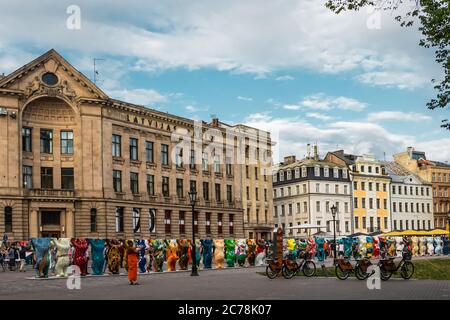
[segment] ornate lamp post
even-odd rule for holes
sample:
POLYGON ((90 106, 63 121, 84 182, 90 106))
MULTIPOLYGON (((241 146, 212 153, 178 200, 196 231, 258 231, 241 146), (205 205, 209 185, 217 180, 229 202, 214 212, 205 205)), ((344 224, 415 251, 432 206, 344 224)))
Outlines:
POLYGON ((192 267, 191 276, 199 276, 198 272, 197 271, 196 256, 196 252, 195 231, 194 219, 195 213, 195 206, 197 199, 197 193, 194 189, 190 189, 192 190, 188 193, 192 210, 192 262, 192 267))
POLYGON ((330 208, 331 210, 332 215, 333 219, 333 226, 334 244, 334 262, 336 262, 337 256, 337 251, 336 234, 336 221, 335 216, 336 218, 336 213, 337 209, 335 205, 333 204, 334 205, 330 208))

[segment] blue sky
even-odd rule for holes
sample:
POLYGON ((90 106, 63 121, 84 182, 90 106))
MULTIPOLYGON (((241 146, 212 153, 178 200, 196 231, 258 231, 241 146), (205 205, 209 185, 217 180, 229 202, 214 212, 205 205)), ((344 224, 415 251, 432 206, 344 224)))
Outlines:
POLYGON ((419 33, 416 28, 405 29, 398 26, 391 14, 364 10, 336 15, 328 11, 320 0, 275 0, 268 3, 254 0, 240 1, 133 1, 111 3, 106 1, 6 1, 0 13, 0 72, 8 73, 53 47, 81 71, 92 79, 94 58, 103 58, 97 66, 102 80, 99 85, 109 96, 187 117, 208 120, 215 114, 224 122, 249 124, 270 131, 277 142, 278 157, 290 154, 304 156, 307 143, 318 143, 321 154, 338 147, 356 153, 371 153, 381 158, 403 150, 410 145, 427 152, 428 157, 443 161, 450 160, 450 134, 439 127, 441 119, 448 117, 448 110, 428 111, 424 105, 434 94, 430 80, 440 76, 441 69, 434 62, 433 52, 418 46, 419 33), (65 24, 72 15, 65 10, 74 4, 80 8, 81 29, 71 30, 65 24))

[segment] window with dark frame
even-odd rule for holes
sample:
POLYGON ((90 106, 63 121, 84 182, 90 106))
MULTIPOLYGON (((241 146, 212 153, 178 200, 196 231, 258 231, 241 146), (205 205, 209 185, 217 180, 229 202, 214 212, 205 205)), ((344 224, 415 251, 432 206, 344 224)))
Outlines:
POLYGON ((95 208, 91 208, 90 211, 90 228, 91 232, 97 232, 97 209, 95 208))
POLYGON ((221 202, 221 185, 219 184, 215 184, 215 198, 217 202, 221 202))
POLYGON ((230 235, 234 235, 234 216, 233 214, 229 214, 229 233, 230 235))
POLYGON ((169 210, 165 210, 165 217, 164 221, 165 225, 165 232, 166 234, 170 234, 171 232, 171 211, 169 210))
POLYGON ((180 211, 179 214, 179 233, 181 234, 185 234, 185 213, 184 211, 180 211))
POLYGON ((162 177, 162 193, 164 197, 168 197, 170 196, 169 185, 169 177, 162 177))
POLYGON ((138 177, 138 173, 132 172, 130 172, 130 187, 132 194, 136 195, 139 194, 139 188, 138 177))
POLYGON ((186 197, 184 196, 183 185, 183 179, 181 179, 177 178, 176 181, 176 187, 177 193, 177 197, 180 198, 180 199, 186 197))
POLYGON ((5 228, 5 232, 12 232, 13 228, 13 222, 12 211, 12 207, 8 206, 7 205, 4 209, 4 218, 5 228))
POLYGON ((61 168, 61 189, 66 190, 74 190, 74 169, 72 168, 61 168))
POLYGON ((116 232, 119 233, 124 232, 124 208, 122 207, 117 207, 115 212, 116 226, 116 232))
POLYGON ((40 129, 40 151, 41 153, 52 154, 53 152, 53 131, 48 129, 40 129))
POLYGON ((119 170, 113 170, 113 186, 114 192, 122 192, 122 172, 119 170))
POLYGON ((232 201, 232 185, 227 185, 227 200, 230 204, 232 201))
POLYGON ((22 150, 25 152, 32 152, 32 129, 27 127, 23 127, 22 130, 22 150))
POLYGON ((223 220, 223 214, 221 213, 219 213, 218 216, 217 224, 218 228, 218 233, 220 236, 223 232, 223 224, 222 226, 223 220))
POLYGON ((73 154, 73 148, 74 144, 73 131, 61 131, 60 134, 60 140, 61 154, 73 154))
POLYGON ((129 142, 130 154, 130 160, 135 161, 139 160, 138 159, 138 139, 134 138, 130 138, 129 142))
POLYGON ((32 167, 30 166, 23 166, 22 172, 23 176, 23 188, 28 189, 29 189, 33 188, 32 175, 32 167))
POLYGON ((112 137, 112 156, 115 157, 121 157, 121 136, 119 135, 113 134, 112 137))
POLYGON ((150 141, 146 141, 145 143, 146 149, 146 161, 149 163, 153 163, 154 161, 154 143, 150 141))
POLYGON ((205 201, 209 201, 209 183, 207 182, 203 182, 203 197, 205 201))
POLYGON ((192 149, 190 151, 190 158, 189 167, 191 170, 195 170, 196 168, 195 155, 195 151, 196 150, 192 149))
POLYGON ((165 144, 161 144, 161 164, 166 166, 169 165, 169 146, 165 144))
POLYGON ((211 213, 207 212, 205 215, 205 220, 206 220, 205 224, 206 230, 205 230, 207 235, 210 235, 211 233, 211 213))
POLYGON ((49 167, 41 167, 41 188, 44 189, 53 189, 53 168, 49 167))
POLYGON ((147 193, 149 196, 153 196, 155 195, 154 180, 154 175, 147 174, 146 179, 147 193))

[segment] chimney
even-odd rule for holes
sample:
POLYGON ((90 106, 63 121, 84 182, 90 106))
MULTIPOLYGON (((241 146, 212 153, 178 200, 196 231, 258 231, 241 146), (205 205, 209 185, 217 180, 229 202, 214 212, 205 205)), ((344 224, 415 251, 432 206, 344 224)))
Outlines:
POLYGON ((311 146, 308 142, 307 147, 307 159, 310 159, 311 155, 311 146))
POLYGON ((293 163, 296 161, 296 156, 294 155, 290 155, 292 156, 288 156, 284 157, 284 161, 283 164, 285 165, 293 163))
POLYGON ((3 73, 1 74, 0 75, 0 79, 3 79, 5 76, 5 74, 3 73))
POLYGON ((414 150, 414 148, 412 147, 407 147, 407 152, 410 157, 412 157, 412 153, 414 150))
POLYGON ((219 127, 219 119, 216 117, 215 116, 212 120, 212 127, 216 127, 215 128, 219 127))
POLYGON ((314 160, 318 161, 319 159, 318 152, 318 148, 317 143, 314 147, 314 160))

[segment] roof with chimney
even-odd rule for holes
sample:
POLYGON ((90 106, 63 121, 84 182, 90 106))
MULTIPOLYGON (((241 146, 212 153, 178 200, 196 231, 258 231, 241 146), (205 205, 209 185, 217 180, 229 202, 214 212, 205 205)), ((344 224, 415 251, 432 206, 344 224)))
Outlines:
POLYGON ((426 184, 428 183, 426 182, 416 175, 409 171, 398 163, 391 161, 381 161, 381 162, 384 166, 387 174, 391 177, 392 181, 392 182, 403 183, 410 181, 410 182, 414 180, 419 183, 426 184))

